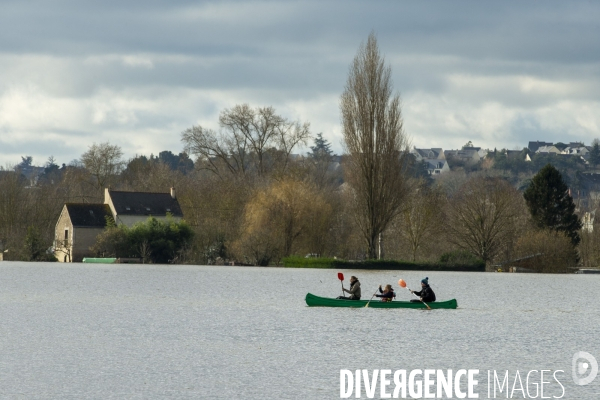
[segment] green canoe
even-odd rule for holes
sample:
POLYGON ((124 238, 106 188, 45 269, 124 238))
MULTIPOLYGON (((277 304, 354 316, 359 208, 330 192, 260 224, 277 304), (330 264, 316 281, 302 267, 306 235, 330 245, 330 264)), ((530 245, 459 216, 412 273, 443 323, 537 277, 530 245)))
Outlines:
MULTIPOLYGON (((316 296, 310 293, 307 293, 305 300, 308 306, 337 307, 349 307, 358 308, 365 307, 369 300, 341 300, 316 296)), ((376 298, 374 298, 369 304, 368 308, 401 308, 424 309, 427 307, 421 302, 416 303, 408 301, 401 301, 383 302, 376 298)), ((429 306, 433 309, 457 309, 457 303, 456 299, 447 300, 447 301, 439 301, 428 303, 429 306)))

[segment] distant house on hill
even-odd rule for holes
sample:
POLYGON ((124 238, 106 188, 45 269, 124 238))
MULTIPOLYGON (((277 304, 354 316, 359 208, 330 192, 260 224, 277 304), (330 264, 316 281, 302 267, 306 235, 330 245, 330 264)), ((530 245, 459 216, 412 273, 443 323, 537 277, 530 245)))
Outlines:
POLYGON ((426 164, 427 170, 430 176, 431 175, 439 175, 450 171, 449 163, 445 160, 426 159, 428 160, 423 160, 426 164))
POLYGON ((462 151, 476 151, 478 154, 480 159, 487 157, 488 151, 489 150, 483 149, 480 147, 473 147, 463 146, 462 151))
POLYGON ((563 150, 562 154, 574 155, 578 155, 584 157, 589 153, 589 149, 582 144, 580 143, 570 143, 570 145, 563 150))
POLYGON ((538 148, 535 152, 535 153, 546 154, 561 154, 561 152, 556 146, 552 145, 547 145, 549 146, 542 146, 538 148))
POLYGON ((551 142, 534 141, 530 141, 528 145, 528 149, 533 153, 536 153, 537 151, 540 147, 549 146, 553 146, 553 143, 551 142))
POLYGON ((420 149, 415 147, 411 152, 415 157, 418 162, 429 159, 444 160, 445 156, 444 152, 442 148, 420 149))
POLYGON ((421 162, 425 163, 425 167, 429 175, 438 175, 450 171, 450 168, 446 160, 444 152, 442 148, 420 149, 415 147, 411 152, 414 156, 417 162, 421 162))
POLYGON ((530 156, 522 150, 506 150, 505 152, 507 159, 522 159, 527 162, 530 162, 531 160, 530 156))
POLYGON ((151 217, 159 219, 165 219, 170 216, 177 221, 183 219, 183 214, 175 194, 175 189, 171 188, 170 193, 154 193, 113 191, 106 188, 104 203, 100 204, 81 203, 77 204, 69 203, 65 204, 56 225, 55 232, 55 255, 60 262, 80 262, 85 257, 91 256, 90 247, 95 244, 97 235, 101 233, 106 226, 107 219, 111 219, 118 225, 123 224, 130 227, 151 217))
POLYGON ((466 164, 473 164, 479 162, 482 158, 479 153, 480 148, 475 148, 469 147, 464 149, 458 150, 448 150, 444 151, 446 159, 455 160, 463 162, 466 164))

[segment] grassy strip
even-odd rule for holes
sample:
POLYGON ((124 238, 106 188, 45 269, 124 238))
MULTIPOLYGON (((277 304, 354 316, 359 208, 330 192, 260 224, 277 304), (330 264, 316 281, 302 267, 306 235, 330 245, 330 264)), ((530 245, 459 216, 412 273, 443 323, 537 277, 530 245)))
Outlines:
POLYGON ((379 270, 407 270, 430 271, 460 271, 481 272, 485 272, 485 264, 481 263, 468 265, 461 265, 441 263, 416 263, 392 260, 370 260, 357 262, 328 258, 307 258, 292 256, 282 259, 284 267, 291 268, 318 268, 341 269, 356 269, 379 270))

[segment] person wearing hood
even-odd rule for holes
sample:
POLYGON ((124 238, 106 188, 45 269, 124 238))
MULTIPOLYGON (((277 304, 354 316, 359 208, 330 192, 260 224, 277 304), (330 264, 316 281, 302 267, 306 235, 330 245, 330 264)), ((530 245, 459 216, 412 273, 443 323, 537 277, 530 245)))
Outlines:
POLYGON ((434 292, 429 285, 428 281, 428 277, 421 280, 421 287, 422 287, 421 291, 412 291, 410 292, 420 297, 420 300, 411 300, 411 302, 419 302, 421 301, 427 303, 436 301, 436 297, 434 292))
POLYGON ((343 291, 349 293, 349 296, 340 296, 336 298, 338 299, 355 300, 360 300, 361 296, 361 292, 360 283, 358 279, 354 276, 350 276, 350 289, 343 288, 343 291))

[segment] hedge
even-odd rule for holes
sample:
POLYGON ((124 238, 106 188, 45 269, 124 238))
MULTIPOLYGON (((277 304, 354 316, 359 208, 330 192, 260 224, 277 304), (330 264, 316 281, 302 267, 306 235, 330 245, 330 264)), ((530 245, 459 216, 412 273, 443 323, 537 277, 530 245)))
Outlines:
POLYGON ((475 264, 463 265, 440 263, 416 263, 404 261, 390 260, 380 260, 352 261, 329 258, 306 258, 295 256, 290 256, 282 259, 283 266, 287 268, 313 268, 336 269, 354 269, 377 270, 407 270, 430 271, 452 271, 481 272, 485 272, 485 263, 481 262, 475 264))

